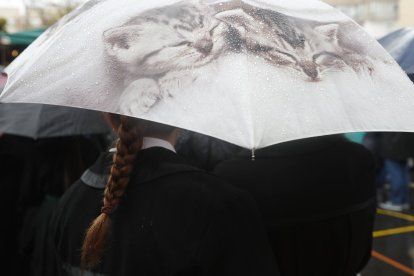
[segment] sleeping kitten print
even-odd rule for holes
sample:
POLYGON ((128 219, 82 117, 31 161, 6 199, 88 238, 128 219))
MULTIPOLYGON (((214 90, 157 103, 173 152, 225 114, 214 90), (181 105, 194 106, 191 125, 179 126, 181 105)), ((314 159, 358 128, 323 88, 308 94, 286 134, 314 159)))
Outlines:
POLYGON ((367 56, 348 49, 339 43, 339 33, 341 26, 339 23, 327 23, 323 24, 311 21, 290 17, 278 12, 266 9, 262 9, 239 1, 230 1, 224 5, 220 5, 221 13, 217 14, 217 17, 238 29, 240 33, 246 33, 244 44, 249 52, 262 57, 269 62, 277 66, 288 67, 300 71, 307 80, 312 81, 320 81, 324 72, 334 70, 343 70, 348 67, 357 72, 365 69, 371 74, 373 70, 373 65, 367 56))
POLYGON ((107 53, 110 57, 124 72, 125 77, 124 82, 125 89, 120 99, 120 112, 127 114, 141 114, 147 112, 152 106, 165 97, 173 96, 174 92, 194 82, 198 75, 198 69, 212 62, 229 49, 238 43, 226 42, 226 32, 230 32, 229 26, 213 17, 213 12, 208 7, 194 4, 190 0, 170 6, 147 11, 132 19, 121 26, 106 31, 103 35, 107 53))
POLYGON ((112 28, 104 32, 103 37, 109 62, 116 65, 122 79, 123 92, 119 101, 119 112, 129 115, 138 115, 146 113, 158 102, 167 97, 171 97, 194 82, 210 64, 229 53, 239 53, 253 55, 263 59, 281 70, 294 70, 300 72, 304 81, 322 81, 325 74, 330 71, 343 71, 350 69, 357 73, 365 71, 371 74, 375 69, 369 57, 360 51, 341 45, 340 32, 343 23, 323 23, 291 17, 275 11, 261 8, 239 1, 231 1, 210 5, 203 4, 202 1, 183 1, 176 4, 146 11, 131 19, 121 26, 112 28))

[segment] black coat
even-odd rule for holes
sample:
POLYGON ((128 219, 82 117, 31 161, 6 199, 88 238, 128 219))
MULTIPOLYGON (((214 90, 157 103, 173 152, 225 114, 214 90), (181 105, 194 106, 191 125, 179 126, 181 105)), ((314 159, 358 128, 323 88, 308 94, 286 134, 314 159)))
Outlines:
POLYGON ((55 210, 51 224, 51 233, 50 237, 53 251, 56 253, 51 257, 50 264, 56 272, 47 275, 53 276, 56 275, 80 275, 80 249, 82 245, 85 232, 94 218, 99 215, 102 204, 104 190, 109 176, 110 168, 112 161, 112 153, 108 152, 104 152, 99 157, 95 163, 82 174, 81 178, 72 185, 64 194, 60 199, 55 210))
MULTIPOLYGON (((163 148, 151 148, 139 152, 134 171, 124 196, 112 216, 113 224, 107 251, 102 264, 98 271, 106 275, 216 275, 278 275, 273 255, 253 200, 243 192, 224 183, 215 177, 186 164, 179 156, 163 148)), ((75 219, 78 225, 86 226, 87 218, 95 218, 100 209, 96 193, 89 192, 84 188, 72 189, 70 194, 64 196, 59 211, 57 238, 58 244, 62 244, 72 232, 82 233, 73 226, 75 219)), ((73 250, 61 255, 72 256, 74 249, 79 248, 81 237, 73 238, 74 245, 62 246, 73 250)), ((74 272, 79 263, 72 259, 70 263, 61 258, 74 272)))
POLYGON ((242 148, 222 140, 209 136, 186 130, 181 130, 180 133, 179 139, 176 145, 177 153, 194 166, 205 170, 210 171, 220 162, 229 158, 242 150, 242 148))
POLYGON ((232 159, 221 163, 215 170, 216 174, 238 187, 250 192, 256 199, 265 222, 282 275, 314 276, 354 275, 363 268, 369 259, 372 240, 373 221, 375 214, 375 191, 374 187, 375 165, 372 154, 362 146, 348 141, 339 136, 327 136, 284 143, 256 151, 256 160, 251 162, 251 153, 247 151, 232 159))

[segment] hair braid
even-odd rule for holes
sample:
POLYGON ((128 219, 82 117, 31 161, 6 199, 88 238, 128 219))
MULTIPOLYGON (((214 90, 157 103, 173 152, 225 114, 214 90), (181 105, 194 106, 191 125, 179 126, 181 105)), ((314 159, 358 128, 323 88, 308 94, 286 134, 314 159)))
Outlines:
POLYGON ((121 116, 121 123, 118 129, 118 138, 116 146, 117 150, 113 158, 113 163, 108 181, 104 193, 103 206, 101 210, 101 214, 93 221, 86 233, 82 248, 81 263, 82 269, 92 269, 98 265, 105 249, 105 243, 109 232, 111 228, 111 220, 110 215, 117 206, 124 193, 129 181, 131 172, 132 172, 136 155, 142 146, 142 132, 139 125, 135 119, 123 116, 121 116))

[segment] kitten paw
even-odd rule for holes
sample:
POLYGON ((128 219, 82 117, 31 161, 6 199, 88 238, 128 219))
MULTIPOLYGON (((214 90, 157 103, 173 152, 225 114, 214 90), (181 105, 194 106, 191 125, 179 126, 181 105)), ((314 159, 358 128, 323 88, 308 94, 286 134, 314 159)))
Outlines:
POLYGON ((119 105, 119 110, 122 114, 134 116, 138 116, 147 113, 151 109, 153 105, 159 101, 160 97, 160 93, 157 82, 152 79, 140 79, 131 83, 123 92, 120 98, 119 105))

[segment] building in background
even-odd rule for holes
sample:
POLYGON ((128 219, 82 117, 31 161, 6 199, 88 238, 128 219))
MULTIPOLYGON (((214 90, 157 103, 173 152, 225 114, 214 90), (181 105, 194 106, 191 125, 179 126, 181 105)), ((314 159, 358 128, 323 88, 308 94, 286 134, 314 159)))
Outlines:
POLYGON ((27 14, 25 5, 24 5, 23 1, 17 0, 12 1, 8 0, 0 0, 0 18, 4 18, 7 22, 7 26, 6 26, 8 31, 12 32, 16 31, 25 27, 27 14))
POLYGON ((13 32, 30 29, 36 29, 50 26, 66 13, 71 11, 78 5, 87 0, 0 0, 0 18, 3 18, 7 20, 7 31, 13 32))
MULTIPOLYGON (((364 28, 369 33, 376 38, 380 37, 403 26, 400 18, 402 14, 402 9, 405 12, 409 12, 406 7, 402 7, 400 2, 407 1, 414 2, 413 0, 323 0, 327 3, 339 9, 352 18, 364 28)), ((410 13, 414 12, 412 9, 410 13)))
POLYGON ((414 27, 414 0, 400 0, 399 15, 399 25, 402 27, 414 27))
MULTIPOLYGON (((408 26, 414 26, 414 0, 322 0, 339 9, 352 18, 362 26, 372 35, 377 38, 382 36, 398 28, 408 26)), ((51 24, 62 15, 62 8, 64 12, 69 7, 73 7, 87 0, 0 0, 0 17, 5 18, 8 22, 7 27, 10 32, 26 29, 44 27, 51 24)))

